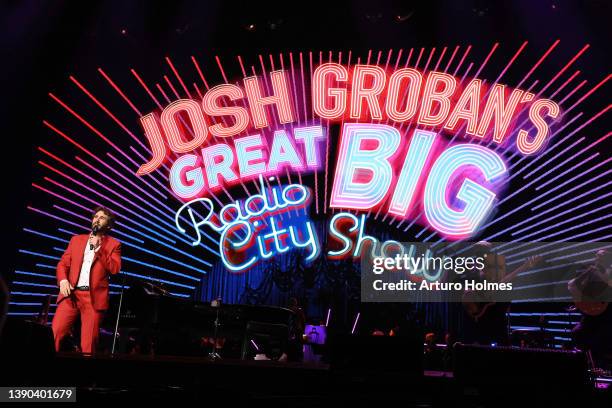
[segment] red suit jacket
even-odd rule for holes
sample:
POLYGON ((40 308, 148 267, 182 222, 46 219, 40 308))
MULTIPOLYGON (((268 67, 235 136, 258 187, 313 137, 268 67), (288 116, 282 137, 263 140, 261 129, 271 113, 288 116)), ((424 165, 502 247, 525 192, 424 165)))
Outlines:
MULTIPOLYGON (((93 307, 97 310, 106 310, 109 306, 109 275, 119 273, 121 266, 121 243, 117 240, 109 236, 104 235, 101 245, 94 256, 90 272, 90 281, 89 285, 93 307)), ((82 234, 72 237, 66 250, 58 263, 56 272, 58 285, 62 279, 67 279, 72 286, 76 287, 79 277, 86 245, 88 245, 89 234, 82 234)), ((60 294, 57 300, 57 305, 66 297, 60 294)))

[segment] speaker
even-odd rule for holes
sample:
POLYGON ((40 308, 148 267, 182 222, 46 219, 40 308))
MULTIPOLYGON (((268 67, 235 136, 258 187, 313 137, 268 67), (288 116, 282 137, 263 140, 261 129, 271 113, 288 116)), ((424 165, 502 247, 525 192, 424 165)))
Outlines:
POLYGON ((574 392, 587 390, 588 382, 587 360, 584 352, 550 349, 545 349, 467 345, 456 343, 454 347, 454 376, 461 385, 481 387, 509 392, 513 391, 521 393, 530 390, 553 390, 557 393, 570 390, 574 392))
POLYGON ((6 322, 0 340, 0 352, 4 357, 34 358, 32 359, 49 358, 54 357, 55 353, 53 334, 51 327, 19 318, 9 318, 6 322))
POLYGON ((360 370, 382 372, 400 372, 407 377, 423 377, 423 344, 422 337, 416 334, 409 336, 382 336, 346 335, 330 337, 331 355, 331 368, 338 370, 360 370))

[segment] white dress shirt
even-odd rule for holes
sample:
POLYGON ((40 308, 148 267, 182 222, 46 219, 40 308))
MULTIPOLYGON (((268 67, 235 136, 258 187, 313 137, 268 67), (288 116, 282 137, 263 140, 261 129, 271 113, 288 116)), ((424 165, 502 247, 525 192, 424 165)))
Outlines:
POLYGON ((90 249, 90 245, 87 241, 84 252, 83 260, 78 281, 76 287, 85 286, 90 286, 90 273, 91 267, 95 253, 99 250, 100 246, 99 246, 94 249, 90 249))

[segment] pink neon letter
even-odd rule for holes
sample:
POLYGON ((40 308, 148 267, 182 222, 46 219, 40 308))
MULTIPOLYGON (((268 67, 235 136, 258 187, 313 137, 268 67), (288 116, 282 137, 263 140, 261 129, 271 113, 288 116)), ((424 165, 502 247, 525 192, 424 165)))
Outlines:
POLYGON ((448 115, 451 107, 450 97, 454 93, 456 86, 456 79, 451 75, 438 72, 432 72, 427 79, 423 93, 421 109, 418 119, 418 123, 423 125, 434 126, 438 125, 443 122, 448 115), (433 106, 434 102, 439 103, 439 109, 435 113, 433 106), (443 84, 443 90, 438 90, 438 84, 443 84))
POLYGON ((269 122, 267 113, 265 109, 266 105, 275 105, 277 109, 280 123, 289 123, 294 121, 289 94, 289 88, 287 80, 285 76, 285 71, 280 70, 271 72, 270 77, 272 85, 273 95, 264 97, 260 83, 260 79, 255 76, 244 78, 244 84, 255 128, 262 128, 267 127, 269 122))
POLYGON ((412 118, 416 112, 418 105, 418 96, 422 80, 421 74, 416 70, 409 68, 405 68, 396 71, 391 75, 388 87, 387 100, 385 106, 387 116, 391 119, 397 122, 402 122, 412 118), (398 103, 403 102, 400 98, 401 84, 404 79, 409 80, 406 106, 404 110, 400 110, 398 103))
POLYGON ((385 82, 385 73, 383 69, 377 66, 361 65, 356 65, 354 70, 352 83, 351 104, 350 117, 354 119, 360 118, 362 114, 362 101, 365 100, 372 119, 382 119, 382 114, 378 98, 384 88, 385 82), (367 77, 371 77, 371 84, 367 87, 366 82, 367 77))
POLYGON ((525 130, 520 130, 517 136, 517 145, 519 149, 523 154, 528 155, 533 154, 540 150, 544 144, 549 133, 549 129, 548 126, 542 117, 543 113, 541 112, 544 107, 547 111, 549 116, 553 118, 557 117, 559 113, 559 106, 554 102, 546 99, 542 99, 533 103, 529 110, 529 118, 536 128, 537 132, 532 141, 528 140, 528 132, 525 130))
POLYGON ((400 134, 398 130, 391 126, 379 124, 344 124, 335 175, 331 196, 330 206, 360 209, 369 209, 382 201, 387 194, 392 180, 393 171, 389 160, 396 151, 400 142, 400 134), (364 145, 371 148, 363 149, 364 145), (369 176, 367 181, 362 180, 369 176), (372 148, 372 144, 377 145, 372 148))
POLYGON ((181 99, 173 102, 164 109, 161 116, 161 123, 166 135, 170 149, 176 153, 184 153, 192 151, 203 144, 207 137, 207 130, 202 110, 199 104, 193 100, 185 99, 181 99), (194 136, 191 141, 186 142, 178 125, 176 116, 182 112, 186 113, 193 129, 194 136))
POLYGON ((346 108, 346 89, 327 87, 331 77, 338 82, 345 82, 348 78, 348 73, 345 67, 341 65, 332 63, 326 63, 317 67, 313 75, 312 84, 313 109, 316 115, 322 118, 331 120, 339 118, 344 112, 346 108), (332 102, 332 108, 327 109, 326 104, 329 98, 332 102))
POLYGON ((240 99, 244 97, 242 89, 235 85, 231 84, 223 84, 214 87, 207 91, 202 102, 204 112, 211 116, 233 116, 235 122, 233 126, 225 127, 220 123, 210 126, 210 131, 212 135, 219 137, 227 137, 239 134, 248 127, 249 119, 248 112, 244 108, 237 106, 230 106, 224 107, 219 105, 217 100, 223 96, 228 96, 232 101, 240 99))
POLYGON ((140 120, 152 150, 153 156, 149 162, 141 166, 136 173, 140 176, 145 175, 157 169, 163 162, 165 158, 166 150, 160 128, 159 128, 157 115, 154 113, 150 113, 140 118, 140 120))

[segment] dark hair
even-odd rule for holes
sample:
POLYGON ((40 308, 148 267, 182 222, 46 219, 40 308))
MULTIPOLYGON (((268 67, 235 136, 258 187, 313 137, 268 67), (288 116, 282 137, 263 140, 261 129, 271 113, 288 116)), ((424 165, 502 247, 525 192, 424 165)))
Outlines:
POLYGON ((92 215, 92 219, 98 212, 102 211, 108 218, 108 227, 111 228, 113 227, 116 221, 116 217, 114 213, 107 208, 103 206, 98 206, 93 210, 92 215))

